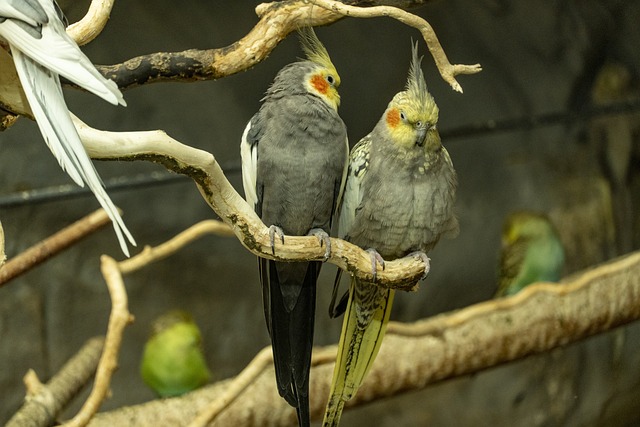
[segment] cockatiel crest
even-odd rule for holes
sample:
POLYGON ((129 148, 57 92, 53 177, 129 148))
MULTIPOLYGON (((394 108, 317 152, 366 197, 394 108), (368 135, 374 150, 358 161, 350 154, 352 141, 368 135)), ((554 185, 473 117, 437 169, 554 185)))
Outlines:
POLYGON ((385 116, 387 127, 392 141, 400 147, 407 149, 416 146, 422 147, 426 145, 427 150, 436 150, 440 145, 440 139, 436 127, 439 111, 434 99, 428 91, 424 76, 420 65, 422 58, 418 56, 418 46, 417 42, 412 45, 412 59, 405 90, 396 94, 388 106, 385 116))
POLYGON ((333 108, 337 111, 340 101, 340 97, 338 90, 341 81, 337 71, 329 56, 328 52, 316 35, 312 27, 303 27, 298 30, 303 51, 305 52, 307 59, 317 65, 318 67, 306 75, 305 80, 305 85, 309 92, 316 94, 333 108))

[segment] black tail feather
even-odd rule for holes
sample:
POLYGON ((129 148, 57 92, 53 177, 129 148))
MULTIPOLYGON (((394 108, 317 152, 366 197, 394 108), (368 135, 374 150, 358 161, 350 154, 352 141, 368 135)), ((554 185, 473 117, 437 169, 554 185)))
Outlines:
POLYGON ((295 263, 286 263, 260 259, 260 267, 263 290, 263 299, 266 321, 271 336, 278 389, 280 394, 291 406, 296 407, 300 426, 309 426, 309 375, 313 342, 316 293, 316 282, 321 266, 321 262, 295 263))

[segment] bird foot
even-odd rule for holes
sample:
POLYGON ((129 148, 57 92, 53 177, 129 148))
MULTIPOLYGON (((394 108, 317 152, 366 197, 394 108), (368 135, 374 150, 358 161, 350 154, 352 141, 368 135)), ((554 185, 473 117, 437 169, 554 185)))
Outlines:
POLYGON ((275 240, 276 234, 283 245, 284 243, 284 234, 282 228, 279 227, 275 225, 271 225, 269 228, 269 232, 270 244, 272 250, 272 254, 275 255, 275 240))
POLYGON ((313 235, 317 238, 321 247, 325 246, 324 262, 329 259, 331 252, 331 245, 330 236, 323 229, 319 228, 312 228, 308 233, 309 236, 313 235))
POLYGON ((415 251, 406 256, 411 256, 420 259, 425 265, 424 272, 420 280, 424 280, 427 276, 430 270, 430 258, 424 252, 420 251, 415 251))
POLYGON ((373 283, 375 283, 377 278, 377 265, 379 264, 384 272, 385 266, 385 262, 381 255, 375 249, 371 248, 366 250, 370 255, 371 262, 372 266, 371 272, 373 277, 373 283))

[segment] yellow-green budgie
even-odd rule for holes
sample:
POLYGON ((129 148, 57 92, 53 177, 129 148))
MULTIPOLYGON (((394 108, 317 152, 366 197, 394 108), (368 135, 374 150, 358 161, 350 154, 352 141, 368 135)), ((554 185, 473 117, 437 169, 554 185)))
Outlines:
POLYGON ((532 212, 522 211, 513 213, 507 217, 504 223, 502 235, 502 245, 499 270, 499 282, 496 297, 511 295, 515 294, 529 284, 540 281, 555 282, 560 279, 564 263, 564 250, 556 229, 545 215, 532 212))
POLYGON ((204 357, 200 330, 189 313, 179 310, 173 310, 162 315, 154 321, 152 333, 145 346, 141 367, 141 374, 144 382, 161 397, 178 396, 193 390, 207 383, 211 375, 204 357))
MULTIPOLYGON (((394 96, 378 123, 352 150, 339 223, 341 237, 369 251, 374 272, 378 263, 410 255, 419 256, 429 265, 426 253, 446 234, 455 235, 459 228, 453 211, 457 181, 456 174, 447 150, 442 146, 437 128, 438 108, 427 88, 421 68, 416 43, 413 47, 408 80, 405 89, 394 96)), ((357 391, 376 357, 386 330, 395 291, 352 278, 329 400, 323 426, 338 426, 345 402, 352 398, 357 391)))

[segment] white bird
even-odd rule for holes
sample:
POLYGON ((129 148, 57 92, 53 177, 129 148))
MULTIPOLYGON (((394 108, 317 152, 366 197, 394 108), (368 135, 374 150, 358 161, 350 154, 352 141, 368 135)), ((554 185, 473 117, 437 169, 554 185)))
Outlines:
POLYGON ((79 86, 113 104, 126 106, 122 94, 114 82, 103 77, 64 29, 66 20, 55 0, 0 0, 0 40, 8 43, 18 75, 33 115, 48 146, 62 167, 79 186, 87 185, 111 219, 122 250, 129 257, 126 239, 135 247, 135 241, 123 221, 116 207, 107 194, 103 183, 82 144, 64 99, 59 77, 60 75, 79 86))

